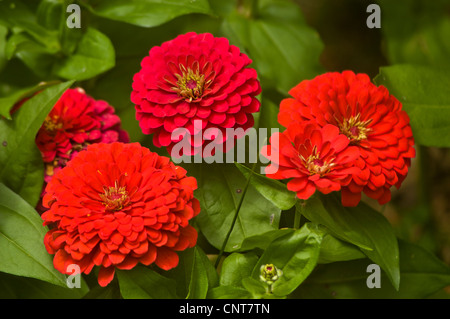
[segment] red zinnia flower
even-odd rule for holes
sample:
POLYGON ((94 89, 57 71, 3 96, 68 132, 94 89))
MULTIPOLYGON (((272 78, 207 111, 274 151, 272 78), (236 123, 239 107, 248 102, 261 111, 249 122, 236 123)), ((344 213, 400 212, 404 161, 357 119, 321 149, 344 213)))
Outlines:
POLYGON ((255 70, 247 67, 252 61, 234 45, 230 45, 226 38, 218 38, 209 33, 201 34, 189 32, 150 50, 149 55, 142 60, 141 69, 134 77, 133 88, 131 99, 135 106, 137 112, 136 117, 144 134, 153 134, 153 144, 158 147, 167 146, 169 152, 181 138, 170 138, 175 129, 182 127, 188 130, 191 137, 189 141, 191 147, 190 154, 179 154, 184 155, 196 154, 201 151, 205 145, 212 142, 202 137, 200 144, 192 137, 201 130, 206 130, 211 128, 210 132, 216 130, 209 138, 222 136, 213 142, 220 146, 229 138, 226 133, 226 128, 241 128, 245 130, 253 126, 254 122, 252 113, 259 111, 260 103, 255 97, 262 91, 255 70), (194 121, 201 121, 201 127, 194 125, 194 121))
POLYGON ((314 194, 316 189, 325 194, 340 190, 342 185, 349 184, 352 173, 358 173, 359 169, 353 166, 353 162, 359 157, 359 151, 357 147, 349 146, 349 139, 344 135, 339 133, 339 129, 332 125, 326 125, 322 128, 312 124, 301 125, 295 123, 287 128, 283 133, 275 133, 270 139, 270 144, 263 147, 262 154, 271 160, 271 164, 266 167, 266 175, 271 178, 278 179, 285 179, 292 178, 287 184, 288 189, 295 192, 300 199, 307 199, 314 194))
POLYGON ((88 144, 103 142, 103 143, 120 142, 129 142, 128 134, 120 128, 121 124, 120 118, 115 114, 114 108, 104 101, 100 100, 96 100, 85 94, 84 89, 79 88, 75 89, 68 89, 60 98, 46 118, 36 137, 36 143, 42 154, 43 160, 46 166, 45 175, 45 180, 48 182, 56 171, 62 168, 66 163, 69 160, 81 150, 86 148, 88 144))
POLYGON ((398 188, 406 177, 411 160, 415 156, 414 141, 407 113, 403 111, 401 103, 382 86, 378 87, 371 83, 370 78, 365 74, 356 74, 350 71, 345 71, 341 73, 336 72, 323 74, 311 80, 303 81, 288 92, 294 97, 285 99, 281 103, 278 119, 282 125, 287 126, 293 122, 313 121, 320 126, 331 124, 339 128, 341 133, 346 135, 350 140, 350 144, 358 147, 360 151, 360 156, 354 163, 361 171, 353 175, 350 184, 342 189, 342 201, 345 206, 356 206, 360 200, 362 191, 371 198, 377 199, 380 204, 385 204, 391 199, 390 187, 394 185, 398 188))
POLYGON ((183 168, 176 166, 167 158, 151 152, 137 143, 125 144, 116 142, 109 144, 100 143, 88 146, 87 150, 79 152, 67 165, 55 175, 47 186, 43 204, 50 208, 42 216, 45 225, 54 225, 45 237, 45 247, 50 254, 55 254, 53 261, 55 268, 62 273, 67 273, 67 267, 71 264, 77 264, 82 272, 88 274, 95 265, 100 266, 98 281, 101 286, 106 286, 114 277, 115 268, 122 269, 131 269, 139 263, 146 265, 155 264, 166 271, 178 265, 178 256, 175 251, 180 251, 195 245, 198 232, 187 222, 200 212, 199 201, 192 196, 197 186, 195 178, 186 176, 186 172, 183 168))

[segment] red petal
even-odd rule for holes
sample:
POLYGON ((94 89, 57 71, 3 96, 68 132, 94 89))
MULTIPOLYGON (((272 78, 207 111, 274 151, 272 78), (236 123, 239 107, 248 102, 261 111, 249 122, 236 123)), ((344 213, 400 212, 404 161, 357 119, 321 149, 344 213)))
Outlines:
POLYGON ((129 270, 133 268, 137 265, 138 261, 137 259, 129 256, 127 256, 127 258, 121 263, 115 266, 119 269, 128 270, 129 270))
POLYGON ((173 268, 177 266, 179 261, 179 258, 177 254, 171 250, 163 247, 161 247, 157 249, 157 257, 155 262, 157 266, 164 270, 168 270, 173 268))
POLYGON ((214 113, 209 116, 209 121, 214 124, 219 124, 223 123, 226 119, 226 114, 224 113, 214 113))
POLYGON ((308 183, 304 189, 297 192, 297 196, 301 199, 307 199, 313 195, 316 189, 313 185, 312 183, 308 183))
POLYGON ((151 244, 149 246, 148 244, 148 249, 146 253, 141 257, 139 259, 140 262, 145 265, 149 265, 155 261, 157 256, 157 250, 155 246, 151 244))
POLYGON ((317 186, 318 190, 325 194, 327 194, 333 191, 339 191, 340 189, 340 184, 336 182, 334 182, 328 179, 324 178, 320 178, 319 180, 315 181, 315 185, 317 186))
POLYGON ((114 264, 119 264, 123 262, 126 256, 117 251, 115 251, 108 255, 109 258, 113 265, 114 264))
POLYGON ((361 192, 357 193, 354 193, 350 191, 350 190, 346 188, 342 188, 341 193, 341 197, 342 205, 348 207, 353 207, 357 206, 361 199, 361 192))
POLYGON ((60 272, 64 274, 66 273, 66 265, 70 264, 71 262, 69 261, 70 257, 63 249, 61 249, 56 252, 56 253, 53 260, 53 264, 55 268, 56 269, 60 272))
POLYGON ((288 190, 296 192, 303 190, 307 185, 308 183, 308 178, 306 177, 302 178, 295 178, 288 182, 287 185, 288 190))
POLYGON ((98 282, 100 286, 105 287, 113 280, 115 272, 115 268, 113 267, 106 267, 108 268, 101 267, 99 271, 98 278, 98 282))

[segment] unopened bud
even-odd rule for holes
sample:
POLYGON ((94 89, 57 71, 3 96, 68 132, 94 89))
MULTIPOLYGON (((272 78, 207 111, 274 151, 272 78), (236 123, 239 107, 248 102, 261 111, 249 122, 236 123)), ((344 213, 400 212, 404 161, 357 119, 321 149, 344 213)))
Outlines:
POLYGON ((283 272, 275 266, 272 264, 264 264, 266 265, 262 265, 260 269, 261 271, 260 279, 269 285, 271 285, 282 276, 283 272))

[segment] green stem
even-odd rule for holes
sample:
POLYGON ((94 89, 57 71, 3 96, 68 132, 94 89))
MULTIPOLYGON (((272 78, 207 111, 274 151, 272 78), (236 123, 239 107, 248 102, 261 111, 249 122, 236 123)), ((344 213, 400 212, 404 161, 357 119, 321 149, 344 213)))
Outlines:
POLYGON ((300 225, 301 218, 302 214, 301 215, 300 209, 296 208, 295 211, 294 220, 294 224, 293 228, 295 229, 299 229, 300 225))
POLYGON ((242 205, 247 191, 250 184, 250 180, 251 180, 254 169, 256 165, 256 163, 255 163, 252 168, 250 175, 247 181, 241 197, 237 206, 235 214, 233 218, 231 226, 226 236, 218 256, 215 263, 215 268, 217 268, 224 253, 225 248, 228 242, 230 236, 234 227, 240 211, 242 205))

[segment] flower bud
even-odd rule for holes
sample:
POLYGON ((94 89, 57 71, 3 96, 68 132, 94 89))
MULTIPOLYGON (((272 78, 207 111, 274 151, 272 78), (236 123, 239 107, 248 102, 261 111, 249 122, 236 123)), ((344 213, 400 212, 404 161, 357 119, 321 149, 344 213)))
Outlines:
POLYGON ((261 271, 260 279, 269 285, 271 285, 282 276, 283 272, 272 264, 264 264, 266 265, 262 265, 260 269, 261 271))

